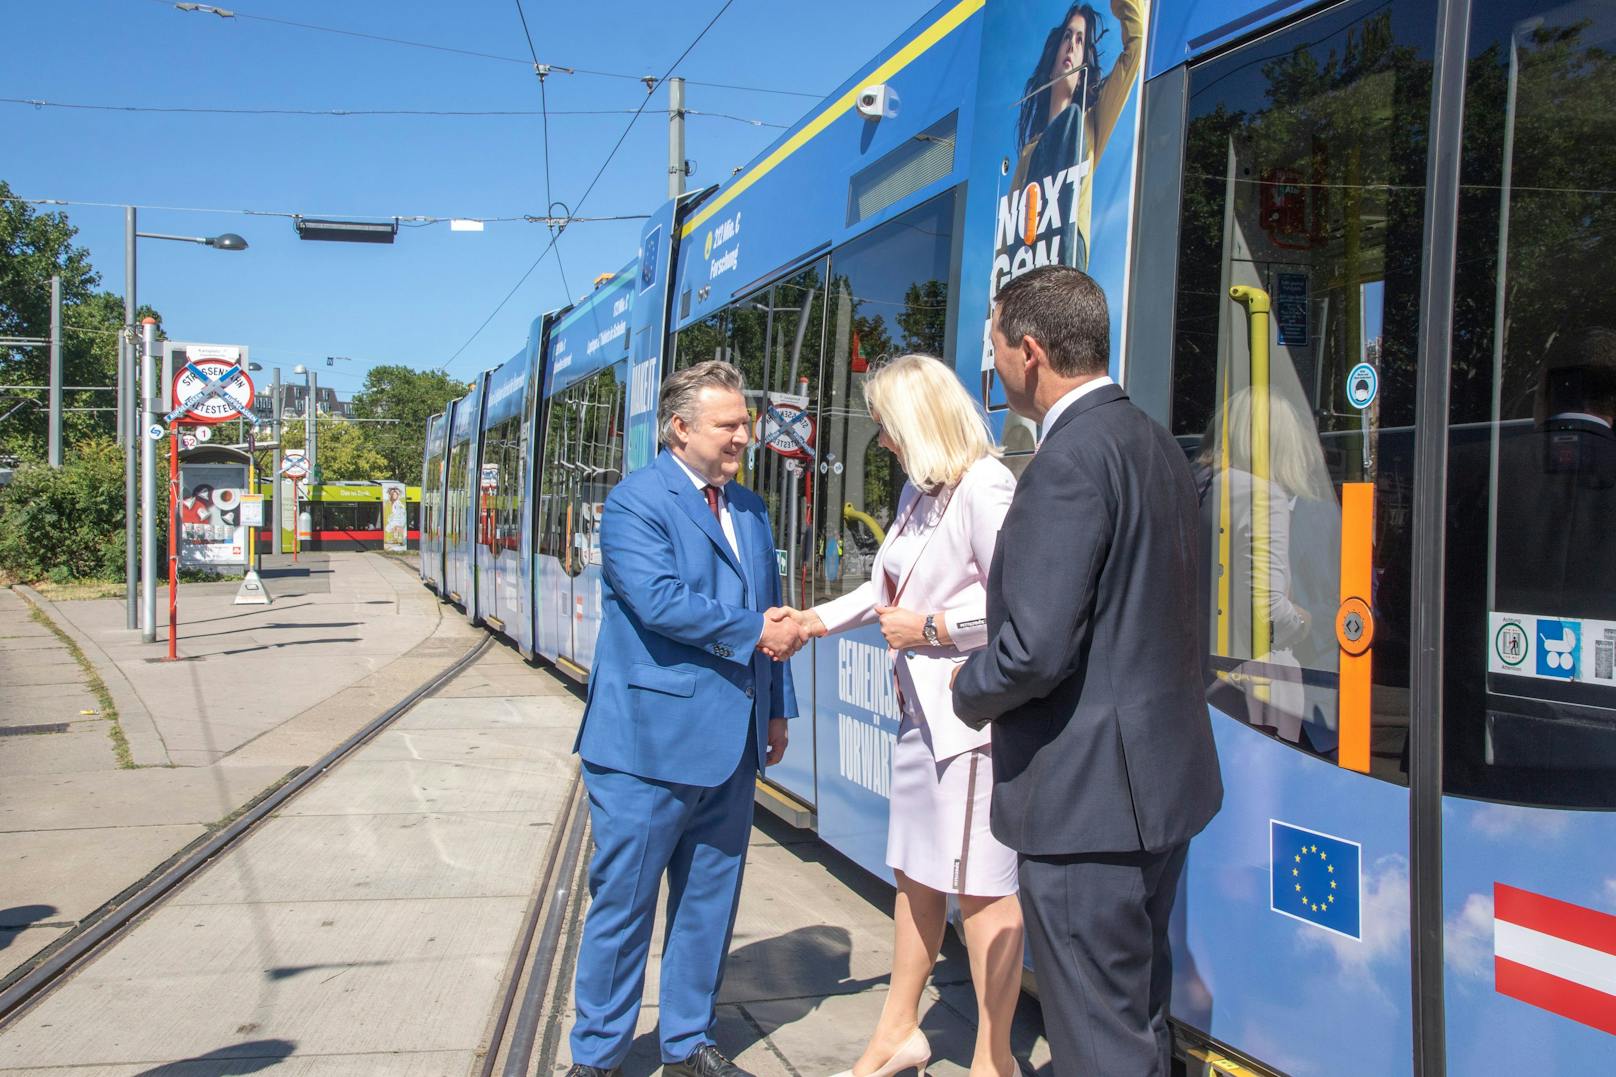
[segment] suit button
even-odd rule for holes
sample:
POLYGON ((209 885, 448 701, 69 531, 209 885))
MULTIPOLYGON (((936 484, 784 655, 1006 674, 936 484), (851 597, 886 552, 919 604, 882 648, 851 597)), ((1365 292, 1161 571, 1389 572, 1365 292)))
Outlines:
POLYGON ((755 698, 755 688, 749 685, 745 690, 745 695, 749 698, 755 698))
POLYGON ((904 653, 904 657, 907 659, 912 659, 916 656, 913 650, 909 650, 904 653))

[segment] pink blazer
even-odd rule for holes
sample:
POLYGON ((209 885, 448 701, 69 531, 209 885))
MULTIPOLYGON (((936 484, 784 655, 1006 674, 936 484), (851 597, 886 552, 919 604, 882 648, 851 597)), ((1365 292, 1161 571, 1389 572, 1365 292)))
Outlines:
POLYGON ((990 730, 973 730, 954 716, 950 679, 954 668, 972 651, 987 645, 986 585, 998 535, 1015 490, 1015 478, 999 460, 985 456, 963 475, 939 524, 931 530, 906 579, 894 585, 885 568, 885 558, 899 523, 907 518, 920 492, 910 483, 904 486, 892 527, 873 561, 870 580, 848 594, 814 607, 830 634, 879 621, 876 606, 892 604, 892 595, 898 594, 897 606, 924 614, 940 614, 938 621, 946 625, 952 646, 909 648, 895 655, 895 669, 903 696, 921 712, 929 728, 935 758, 943 760, 989 744, 990 730))

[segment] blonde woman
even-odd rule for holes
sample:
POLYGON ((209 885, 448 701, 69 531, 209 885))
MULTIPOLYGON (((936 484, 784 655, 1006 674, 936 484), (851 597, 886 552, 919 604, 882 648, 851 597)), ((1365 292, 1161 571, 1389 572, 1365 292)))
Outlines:
POLYGON ((903 713, 894 757, 887 859, 897 878, 894 966, 882 1014, 863 1054, 843 1077, 882 1077, 927 1065, 931 1049, 918 1025, 920 998, 936 959, 946 925, 948 894, 958 896, 978 1003, 979 1025, 971 1072, 976 1077, 1009 1077, 1018 1071, 1010 1051, 1010 1025, 1019 993, 1023 927, 1017 895, 1017 857, 988 830, 993 781, 988 730, 974 731, 953 715, 949 678, 966 652, 986 646, 985 589, 999 531, 1014 492, 1014 477, 997 458, 981 411, 952 371, 936 358, 906 354, 880 369, 865 382, 864 396, 882 446, 895 454, 908 477, 893 522, 873 562, 870 580, 851 593, 796 615, 810 633, 824 635, 879 622, 891 650, 903 713))

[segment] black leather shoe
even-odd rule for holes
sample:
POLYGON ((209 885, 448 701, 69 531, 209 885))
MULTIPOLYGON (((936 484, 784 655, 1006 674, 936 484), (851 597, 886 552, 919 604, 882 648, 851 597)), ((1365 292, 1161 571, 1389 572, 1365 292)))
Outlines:
POLYGON ((665 1064, 663 1070, 665 1077, 753 1077, 753 1075, 737 1066, 717 1049, 715 1045, 707 1044, 695 1050, 681 1062, 665 1064))
POLYGON ((574 1063, 567 1072, 566 1077, 619 1077, 620 1071, 616 1068, 609 1069, 574 1063))

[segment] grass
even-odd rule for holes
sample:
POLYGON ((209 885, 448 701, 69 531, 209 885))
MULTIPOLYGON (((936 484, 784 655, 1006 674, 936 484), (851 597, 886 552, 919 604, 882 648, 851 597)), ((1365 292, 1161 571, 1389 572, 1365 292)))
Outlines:
POLYGON ((74 580, 63 583, 54 582, 47 579, 31 584, 39 593, 52 601, 74 601, 124 597, 126 584, 122 581, 88 580, 74 580))
POLYGON ((134 761, 127 739, 121 727, 116 706, 104 682, 95 668, 73 639, 62 630, 43 610, 34 605, 30 611, 31 619, 48 629, 66 648, 84 672, 88 687, 97 700, 100 707, 100 715, 109 722, 108 732, 119 767, 125 769, 134 769, 138 766, 134 761))

